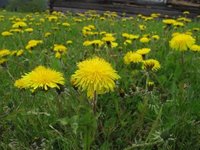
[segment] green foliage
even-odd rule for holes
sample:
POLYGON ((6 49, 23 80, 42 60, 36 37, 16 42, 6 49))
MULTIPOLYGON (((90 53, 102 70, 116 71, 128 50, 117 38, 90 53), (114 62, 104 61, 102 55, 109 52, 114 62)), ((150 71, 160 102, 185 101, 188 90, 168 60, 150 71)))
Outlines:
POLYGON ((12 11, 27 12, 38 12, 45 11, 47 8, 47 4, 48 6, 47 0, 9 0, 9 2, 7 8, 7 9, 12 11))

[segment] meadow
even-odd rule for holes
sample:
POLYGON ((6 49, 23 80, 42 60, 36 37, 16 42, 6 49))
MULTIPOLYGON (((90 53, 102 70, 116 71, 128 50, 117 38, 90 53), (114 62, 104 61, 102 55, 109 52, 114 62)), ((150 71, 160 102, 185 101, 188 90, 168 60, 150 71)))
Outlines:
POLYGON ((146 150, 200 150, 200 67, 200 16, 190 19, 186 17, 189 12, 184 12, 182 16, 174 18, 162 17, 157 12, 148 16, 138 15, 130 17, 120 16, 113 12, 107 12, 100 14, 94 11, 89 11, 82 13, 73 14, 69 12, 65 14, 59 12, 47 13, 15 13, 2 10, 0 14, 0 149, 5 150, 47 149, 64 150, 77 150, 81 149, 88 150, 123 150, 137 149, 146 150))

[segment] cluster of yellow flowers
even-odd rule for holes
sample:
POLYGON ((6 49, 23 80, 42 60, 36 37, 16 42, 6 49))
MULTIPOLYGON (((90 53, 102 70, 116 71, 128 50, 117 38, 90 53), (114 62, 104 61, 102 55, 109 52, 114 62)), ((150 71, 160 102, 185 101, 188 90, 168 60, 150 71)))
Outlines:
MULTIPOLYGON (((103 59, 98 57, 94 57, 94 58, 83 61, 79 63, 78 64, 78 70, 72 75, 71 80, 72 84, 80 89, 80 90, 87 91, 87 96, 92 99, 93 98, 95 93, 98 94, 102 94, 111 91, 113 91, 115 87, 115 83, 114 81, 120 78, 120 77, 108 62, 107 62, 103 59)), ((50 88, 56 88, 60 89, 60 85, 64 85, 64 78, 62 73, 56 71, 49 68, 47 68, 43 66, 38 66, 32 71, 24 75, 19 79, 15 81, 15 85, 17 88, 24 89, 30 89, 34 91, 39 88, 46 90, 50 88)))
POLYGON ((141 48, 143 49, 139 49, 136 51, 131 51, 127 52, 125 56, 124 57, 124 63, 128 65, 128 64, 133 63, 142 63, 142 69, 156 71, 159 69, 160 69, 161 65, 160 65, 159 61, 158 61, 154 59, 147 59, 147 60, 145 59, 147 54, 152 50, 149 48, 141 48))

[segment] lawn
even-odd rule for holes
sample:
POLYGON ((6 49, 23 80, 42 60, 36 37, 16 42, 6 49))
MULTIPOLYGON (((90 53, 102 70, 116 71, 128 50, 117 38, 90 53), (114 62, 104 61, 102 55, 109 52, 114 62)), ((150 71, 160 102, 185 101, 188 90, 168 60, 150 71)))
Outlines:
POLYGON ((2 10, 0 14, 0 113, 0 149, 5 150, 9 149, 16 150, 36 149, 75 150, 83 149, 118 150, 142 149, 149 150, 196 150, 200 149, 200 67, 200 23, 199 16, 191 19, 187 18, 188 11, 178 18, 162 18, 156 13, 147 16, 139 15, 131 17, 119 16, 115 13, 107 12, 100 14, 94 11, 89 11, 82 13, 73 14, 69 12, 65 14, 59 12, 47 13, 15 13, 2 10))

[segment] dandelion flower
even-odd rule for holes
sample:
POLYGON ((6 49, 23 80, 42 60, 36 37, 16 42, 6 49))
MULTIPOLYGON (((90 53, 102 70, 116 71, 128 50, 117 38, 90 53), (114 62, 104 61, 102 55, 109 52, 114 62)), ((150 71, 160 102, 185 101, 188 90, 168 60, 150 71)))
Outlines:
POLYGON ((11 51, 7 49, 4 49, 0 50, 0 57, 4 57, 7 56, 11 54, 11 51))
POLYGON ((169 25, 173 25, 176 21, 177 20, 171 19, 164 19, 162 22, 165 24, 169 25))
POLYGON ((21 89, 24 88, 29 88, 34 91, 35 90, 39 88, 41 88, 45 90, 48 90, 50 88, 56 88, 60 89, 60 85, 64 85, 64 78, 62 73, 56 71, 49 68, 47 68, 43 66, 38 66, 32 71, 23 75, 21 79, 15 81, 15 85, 16 87, 21 89))
POLYGON ((107 63, 104 59, 97 57, 93 57, 95 58, 88 59, 79 63, 78 64, 78 70, 72 75, 71 80, 74 85, 75 86, 84 91, 87 91, 87 96, 92 99, 94 96, 95 91, 96 93, 97 94, 103 94, 114 90, 115 86, 115 82, 114 81, 120 78, 120 77, 108 62, 107 63))
POLYGON ((160 61, 158 61, 154 59, 150 59, 143 61, 143 67, 141 68, 148 70, 156 71, 161 68, 161 66, 159 62, 160 61))
POLYGON ((190 51, 199 52, 200 52, 200 45, 195 45, 197 44, 193 45, 192 45, 190 49, 192 50, 190 51))
POLYGON ((178 34, 174 36, 169 42, 171 48, 175 50, 184 51, 185 51, 193 45, 195 44, 195 40, 191 35, 183 34, 178 34))
POLYGON ((131 62, 134 63, 138 63, 143 61, 142 55, 138 53, 130 51, 131 52, 126 53, 126 55, 124 57, 124 63, 126 64, 130 64, 131 62))
POLYGON ((143 49, 139 49, 135 52, 141 55, 145 55, 149 53, 151 50, 150 48, 141 48, 143 49))
POLYGON ((9 36, 13 35, 13 33, 6 31, 5 31, 1 33, 1 35, 7 37, 5 36, 9 36))
POLYGON ((42 40, 30 40, 27 45, 26 48, 28 50, 29 50, 39 45, 40 44, 44 43, 43 42, 42 40))
POLYGON ((21 21, 20 21, 18 22, 17 22, 12 25, 12 28, 20 28, 27 27, 27 24, 25 22, 21 21))
POLYGON ((147 43, 151 40, 150 39, 146 37, 142 37, 141 39, 140 37, 140 42, 143 43, 147 43))

